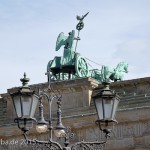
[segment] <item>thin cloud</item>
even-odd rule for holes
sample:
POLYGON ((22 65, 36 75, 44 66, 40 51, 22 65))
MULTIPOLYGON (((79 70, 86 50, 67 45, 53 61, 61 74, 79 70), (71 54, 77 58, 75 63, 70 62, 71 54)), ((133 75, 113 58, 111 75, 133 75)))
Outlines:
MULTIPOLYGON (((85 26, 80 35, 81 41, 79 41, 77 51, 83 56, 95 61, 97 63, 114 67, 121 61, 126 61, 129 63, 130 71, 126 76, 128 79, 136 77, 142 77, 150 75, 150 71, 148 65, 150 53, 149 51, 150 47, 150 14, 150 0, 129 0, 123 1, 113 0, 104 1, 100 0, 90 1, 87 4, 87 0, 75 1, 66 0, 62 2, 58 1, 46 0, 43 1, 37 0, 28 1, 24 0, 1 0, 0 7, 0 52, 1 52, 0 59, 1 61, 0 66, 2 74, 0 84, 2 85, 0 88, 0 93, 5 92, 9 88, 20 85, 19 79, 22 77, 24 70, 31 80, 30 84, 45 82, 48 80, 45 76, 47 62, 57 56, 62 56, 63 49, 58 52, 55 51, 56 40, 59 33, 63 31, 66 36, 72 29, 76 29, 77 20, 76 19, 76 15, 83 15, 89 11, 89 15, 84 19, 85 26)), ((96 67, 100 70, 100 65, 96 67)), ((77 30, 76 35, 77 37, 77 30)))

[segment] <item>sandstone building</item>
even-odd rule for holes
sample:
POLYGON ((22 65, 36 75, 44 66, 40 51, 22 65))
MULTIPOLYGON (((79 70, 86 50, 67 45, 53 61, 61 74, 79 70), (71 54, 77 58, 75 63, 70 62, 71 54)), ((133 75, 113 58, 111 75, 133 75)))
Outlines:
MULTIPOLYGON (((115 126, 110 138, 107 143, 104 149, 107 150, 150 150, 150 77, 142 78, 111 83, 111 89, 118 93, 121 98, 116 118, 119 123, 115 126)), ((94 79, 90 78, 80 78, 82 79, 69 80, 56 82, 52 83, 53 88, 55 91, 59 91, 62 95, 62 117, 63 125, 71 127, 72 132, 75 133, 74 138, 70 140, 70 143, 74 143, 82 140, 89 141, 104 140, 104 137, 99 129, 95 124, 96 116, 96 112, 91 96, 92 92, 98 90, 102 85, 97 83, 94 79)), ((14 123, 14 118, 16 117, 12 103, 9 93, 14 91, 18 88, 10 88, 7 93, 1 94, 0 105, 0 150, 17 150, 22 149, 25 145, 21 131, 17 127, 16 123, 14 123)), ((37 138, 43 140, 47 140, 49 135, 48 132, 44 134, 39 134, 33 129, 29 135, 30 138, 37 138)), ((38 93, 39 88, 40 90, 47 88, 47 82, 42 84, 37 84, 29 86, 38 93)), ((56 106, 54 102, 53 107, 53 113, 54 119, 56 116, 56 106)), ((45 115, 47 116, 48 109, 45 101, 45 115)), ((57 142, 60 139, 56 139, 57 142)), ((63 138, 62 140, 59 142, 63 142, 63 138)), ((38 113, 38 107, 37 110, 38 113)))

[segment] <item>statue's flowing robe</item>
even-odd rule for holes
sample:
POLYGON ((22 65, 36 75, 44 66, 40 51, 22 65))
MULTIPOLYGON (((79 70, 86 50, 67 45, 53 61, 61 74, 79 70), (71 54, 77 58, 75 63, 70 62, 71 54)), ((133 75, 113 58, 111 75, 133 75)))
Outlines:
POLYGON ((65 49, 64 48, 63 60, 62 65, 73 65, 74 61, 74 51, 69 48, 65 49))
POLYGON ((69 35, 65 42, 66 42, 65 45, 64 49, 63 60, 62 65, 73 65, 74 59, 74 51, 72 50, 73 46, 71 45, 73 45, 74 35, 74 29, 69 35))

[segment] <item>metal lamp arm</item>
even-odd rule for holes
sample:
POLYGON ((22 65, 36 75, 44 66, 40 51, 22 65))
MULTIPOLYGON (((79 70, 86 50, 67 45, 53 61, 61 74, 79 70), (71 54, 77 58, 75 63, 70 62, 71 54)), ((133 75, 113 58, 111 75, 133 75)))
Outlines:
POLYGON ((49 121, 48 119, 49 123, 50 136, 50 140, 52 140, 52 128, 53 130, 52 121, 52 108, 51 110, 53 100, 56 100, 57 102, 58 107, 57 116, 57 124, 61 124, 61 108, 60 110, 61 104, 61 99, 62 95, 54 94, 49 95, 45 92, 47 91, 43 91, 41 92, 39 91, 40 98, 39 99, 40 103, 39 110, 40 108, 40 112, 41 118, 42 116, 44 121, 43 108, 42 99, 45 97, 47 100, 49 105, 48 109, 49 107, 49 121))
POLYGON ((106 144, 107 141, 110 137, 110 135, 112 131, 112 129, 102 129, 100 122, 96 122, 96 124, 98 124, 100 130, 105 134, 105 139, 106 137, 105 142, 106 144))
MULTIPOLYGON (((33 126, 33 119, 36 123, 36 121, 34 118, 30 119, 31 122, 32 120, 31 125, 30 127, 27 127, 27 119, 25 118, 23 119, 17 118, 13 120, 15 121, 13 122, 17 123, 18 128, 22 130, 20 131, 23 131, 25 133, 30 130, 33 126), (21 122, 19 121, 21 121, 24 120, 23 125, 24 123, 24 127, 21 127, 21 122)), ((28 119, 28 121, 29 121, 29 120, 28 119)))

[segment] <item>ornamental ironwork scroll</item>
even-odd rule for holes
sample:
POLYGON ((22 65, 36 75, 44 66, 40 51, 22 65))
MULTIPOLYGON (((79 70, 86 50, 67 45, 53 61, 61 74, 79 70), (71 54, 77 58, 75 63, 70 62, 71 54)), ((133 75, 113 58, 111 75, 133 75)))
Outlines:
POLYGON ((60 144, 56 143, 58 142, 50 141, 39 141, 35 140, 33 141, 28 141, 28 149, 31 150, 63 150, 63 149, 60 144))
POLYGON ((71 149, 72 150, 103 150, 103 148, 105 144, 105 142, 87 142, 81 141, 83 142, 79 142, 72 146, 71 149))

